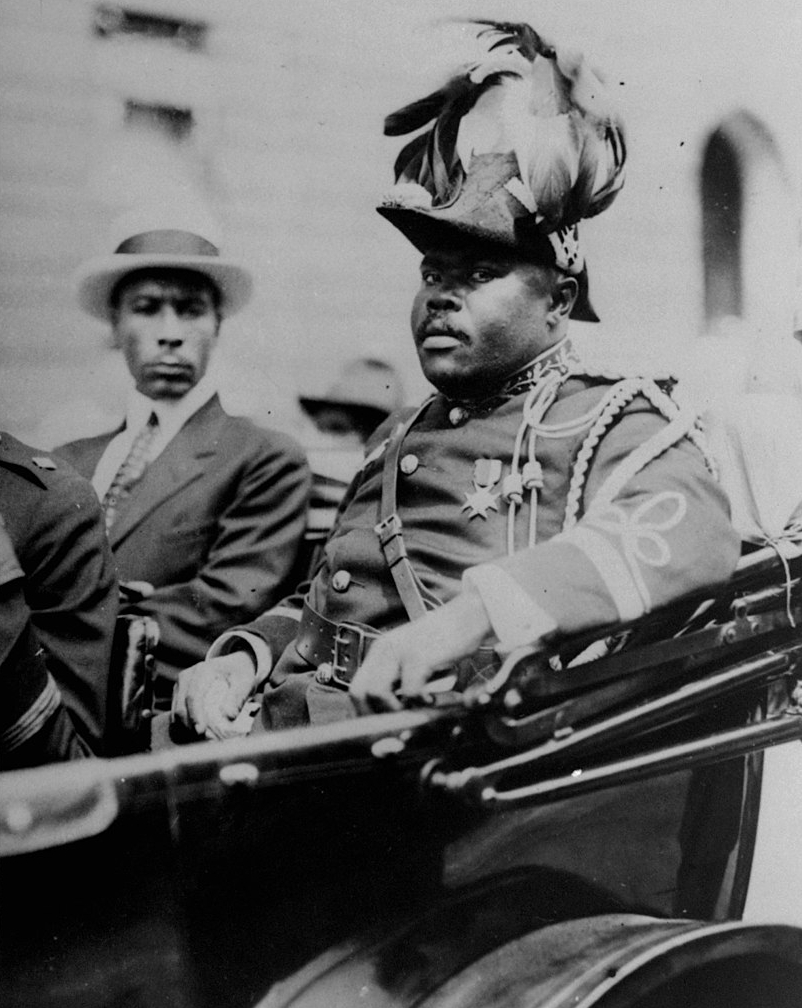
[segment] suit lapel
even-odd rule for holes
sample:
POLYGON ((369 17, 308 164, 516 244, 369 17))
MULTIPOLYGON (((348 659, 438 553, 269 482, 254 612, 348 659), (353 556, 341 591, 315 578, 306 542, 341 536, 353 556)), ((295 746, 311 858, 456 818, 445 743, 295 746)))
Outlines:
POLYGON ((210 460, 216 452, 217 431, 226 417, 216 395, 191 416, 147 470, 128 498, 121 506, 109 535, 111 546, 115 547, 135 529, 159 506, 198 478, 208 469, 210 460))
POLYGON ((122 422, 117 428, 107 433, 68 444, 53 451, 56 455, 64 458, 81 475, 88 480, 92 481, 99 462, 112 440, 124 430, 125 426, 122 422))

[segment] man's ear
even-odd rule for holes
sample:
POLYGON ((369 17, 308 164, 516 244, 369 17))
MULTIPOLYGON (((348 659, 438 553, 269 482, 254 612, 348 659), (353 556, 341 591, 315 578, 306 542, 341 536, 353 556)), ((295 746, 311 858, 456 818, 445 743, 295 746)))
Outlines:
POLYGON ((567 320, 570 315, 578 295, 579 286, 576 278, 565 274, 558 274, 552 293, 552 299, 550 311, 554 324, 567 320))

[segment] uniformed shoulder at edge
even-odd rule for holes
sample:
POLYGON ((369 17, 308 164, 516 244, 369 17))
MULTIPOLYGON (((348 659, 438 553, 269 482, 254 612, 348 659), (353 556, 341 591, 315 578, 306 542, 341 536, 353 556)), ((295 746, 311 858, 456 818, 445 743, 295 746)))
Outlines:
POLYGON ((48 474, 55 473, 65 467, 63 462, 57 461, 50 453, 28 446, 3 430, 0 434, 0 464, 35 478, 40 484, 45 485, 48 481, 48 474))

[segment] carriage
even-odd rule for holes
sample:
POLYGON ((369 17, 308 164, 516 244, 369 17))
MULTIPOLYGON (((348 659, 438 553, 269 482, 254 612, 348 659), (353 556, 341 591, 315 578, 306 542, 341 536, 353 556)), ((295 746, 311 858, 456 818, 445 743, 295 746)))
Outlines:
POLYGON ((787 922, 756 924, 743 921, 758 826, 764 749, 802 739, 797 679, 802 676, 802 556, 766 547, 744 557, 729 585, 605 632, 603 639, 563 640, 549 654, 514 652, 488 683, 399 712, 231 741, 7 773, 0 780, 0 890, 3 894, 1 1004, 16 1008, 323 1006, 470 1008, 485 1006, 636 1008, 793 1008, 802 996, 802 931, 787 922))

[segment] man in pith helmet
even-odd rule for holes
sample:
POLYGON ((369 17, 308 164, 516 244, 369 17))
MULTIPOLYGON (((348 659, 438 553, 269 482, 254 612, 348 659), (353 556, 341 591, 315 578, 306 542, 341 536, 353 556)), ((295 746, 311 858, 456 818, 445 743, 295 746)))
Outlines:
POLYGON ((207 368, 216 346, 221 320, 242 308, 251 296, 252 278, 246 268, 222 256, 212 222, 199 211, 178 213, 146 209, 132 212, 119 220, 113 254, 86 262, 75 279, 79 303, 87 312, 110 323, 133 380, 124 420, 114 431, 64 445, 56 451, 92 481, 103 506, 108 534, 130 609, 155 617, 160 628, 156 685, 158 701, 168 701, 177 672, 200 660, 215 637, 234 623, 249 620, 282 597, 303 533, 310 478, 304 455, 295 441, 278 432, 260 430, 248 420, 225 413, 207 368))
POLYGON ((299 404, 314 426, 314 431, 305 441, 313 479, 305 539, 305 547, 312 565, 331 529, 343 497, 364 456, 364 446, 378 425, 404 404, 403 386, 393 366, 376 357, 364 357, 347 361, 336 381, 321 394, 307 394, 299 396, 299 404))
POLYGON ((346 362, 335 382, 329 386, 323 394, 315 395, 308 394, 299 396, 299 404, 321 434, 330 436, 336 445, 338 439, 353 445, 364 445, 379 424, 403 405, 404 397, 402 384, 394 368, 387 362, 375 357, 362 357, 346 362))
POLYGON ((322 564, 304 596, 290 598, 252 624, 218 639, 205 662, 182 675, 173 705, 176 718, 218 738, 234 733, 236 712, 257 688, 265 692, 256 728, 331 721, 363 711, 399 708, 406 697, 428 692, 432 680, 459 690, 493 673, 505 652, 624 621, 730 576, 739 553, 724 497, 711 474, 695 419, 674 405, 669 378, 592 370, 568 341, 568 318, 593 319, 577 223, 607 207, 622 185, 625 156, 623 129, 599 79, 579 56, 562 53, 527 26, 479 22, 477 35, 487 48, 477 63, 463 69, 440 90, 388 118, 385 132, 401 134, 434 124, 406 145, 396 164, 396 185, 378 210, 422 253, 420 286, 412 308, 412 329, 421 368, 437 392, 418 409, 394 415, 376 432, 326 545, 322 564))

